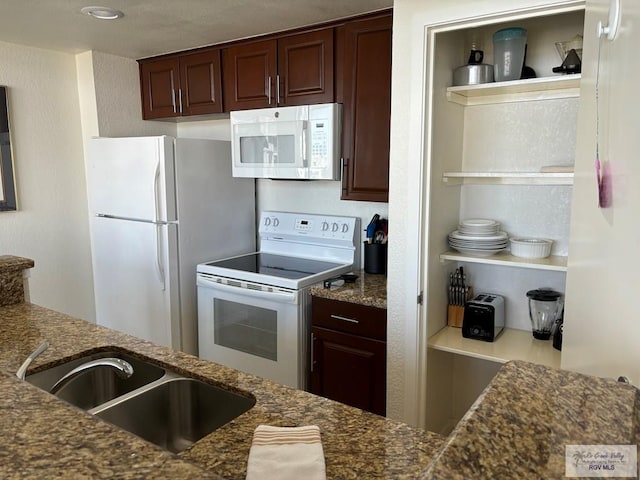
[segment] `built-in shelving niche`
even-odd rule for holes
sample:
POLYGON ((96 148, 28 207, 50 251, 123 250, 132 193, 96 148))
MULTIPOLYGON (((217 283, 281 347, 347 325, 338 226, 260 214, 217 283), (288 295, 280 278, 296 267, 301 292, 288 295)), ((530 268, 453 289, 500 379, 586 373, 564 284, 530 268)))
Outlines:
POLYGON ((471 20, 465 23, 439 26, 430 37, 434 50, 429 87, 432 91, 431 118, 427 122, 431 148, 428 165, 430 175, 428 223, 426 316, 428 333, 427 382, 427 428, 447 434, 488 383, 502 363, 512 360, 525 360, 556 367, 560 367, 561 353, 553 348, 551 341, 542 341, 532 338, 525 291, 545 286, 564 292, 568 257, 569 229, 578 105, 580 92, 580 75, 555 75, 550 70, 561 63, 554 44, 572 38, 583 31, 585 2, 572 2, 565 5, 522 12, 509 18, 471 20), (451 86, 452 70, 467 61, 466 46, 472 33, 484 43, 485 63, 492 63, 491 35, 499 28, 521 26, 528 29, 527 65, 534 68, 539 78, 470 86, 451 86), (447 327, 446 286, 450 272, 462 265, 476 293, 489 292, 505 296, 507 327, 494 343, 462 338, 460 328, 447 327), (551 257, 536 260, 515 257, 506 252, 488 257, 469 256, 449 249, 446 236, 465 218, 492 218, 500 221, 503 229, 513 236, 543 237, 555 240, 551 257))

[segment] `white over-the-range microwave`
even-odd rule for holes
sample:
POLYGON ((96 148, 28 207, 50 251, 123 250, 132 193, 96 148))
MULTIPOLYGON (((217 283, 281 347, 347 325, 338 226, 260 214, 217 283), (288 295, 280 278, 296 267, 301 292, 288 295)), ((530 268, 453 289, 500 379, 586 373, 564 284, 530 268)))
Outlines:
POLYGON ((340 159, 341 105, 336 103, 259 109, 231 112, 232 166, 233 177, 309 180, 340 180, 340 159))

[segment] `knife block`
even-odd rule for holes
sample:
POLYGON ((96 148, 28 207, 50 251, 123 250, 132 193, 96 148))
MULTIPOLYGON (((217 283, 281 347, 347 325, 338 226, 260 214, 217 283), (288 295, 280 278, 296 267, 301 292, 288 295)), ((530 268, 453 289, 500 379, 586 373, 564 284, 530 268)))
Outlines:
MULTIPOLYGON (((461 328, 463 324, 465 305, 448 305, 447 318, 447 322, 448 326, 461 328)), ((473 288, 469 286, 469 290, 467 296, 466 301, 469 301, 473 296, 473 288)))

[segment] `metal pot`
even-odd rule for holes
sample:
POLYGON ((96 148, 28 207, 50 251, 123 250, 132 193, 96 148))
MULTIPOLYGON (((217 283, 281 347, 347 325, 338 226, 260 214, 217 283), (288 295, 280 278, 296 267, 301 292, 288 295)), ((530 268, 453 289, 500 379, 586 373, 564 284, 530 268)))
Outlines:
POLYGON ((489 83, 494 81, 493 69, 493 65, 485 64, 468 64, 456 68, 453 73, 453 86, 470 85, 489 83))

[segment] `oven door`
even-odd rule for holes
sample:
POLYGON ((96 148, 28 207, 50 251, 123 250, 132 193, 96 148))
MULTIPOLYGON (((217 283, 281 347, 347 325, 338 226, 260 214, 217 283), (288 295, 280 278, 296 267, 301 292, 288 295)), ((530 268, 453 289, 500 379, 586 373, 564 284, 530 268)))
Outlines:
POLYGON ((205 274, 198 274, 198 320, 199 354, 201 358, 296 388, 304 389, 306 385, 304 360, 306 356, 303 341, 307 338, 301 298, 298 291, 236 281, 205 274), (262 291, 266 288, 274 291, 262 291))

